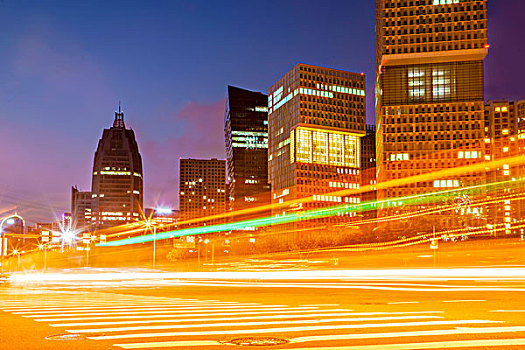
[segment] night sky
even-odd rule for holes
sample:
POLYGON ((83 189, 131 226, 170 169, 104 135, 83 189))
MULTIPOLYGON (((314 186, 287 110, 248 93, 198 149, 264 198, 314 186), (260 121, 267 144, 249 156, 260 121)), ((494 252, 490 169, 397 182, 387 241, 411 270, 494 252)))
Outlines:
MULTIPOLYGON (((375 57, 374 0, 310 1, 125 1, 26 1, 0 0, 0 214, 17 207, 30 223, 53 220, 53 214, 70 210, 70 186, 76 185, 82 190, 90 190, 93 156, 103 128, 111 127, 120 98, 125 114, 125 124, 135 130, 143 159, 145 186, 145 206, 177 206, 178 157, 225 157, 223 128, 226 88, 228 84, 263 92, 295 63, 300 62, 365 73, 367 78, 368 122, 373 123, 373 79, 375 57)), ((486 99, 525 99, 525 31, 523 23, 525 0, 490 0, 489 5, 489 34, 490 52, 485 64, 486 99)))

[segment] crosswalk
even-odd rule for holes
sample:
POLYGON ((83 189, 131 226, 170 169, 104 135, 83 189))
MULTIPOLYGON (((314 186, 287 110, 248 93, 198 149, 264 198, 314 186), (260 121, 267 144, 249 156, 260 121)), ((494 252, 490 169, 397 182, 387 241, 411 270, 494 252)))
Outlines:
POLYGON ((343 307, 337 304, 310 304, 298 305, 251 303, 243 302, 92 292, 77 292, 54 290, 30 290, 26 292, 3 290, 0 294, 0 309, 10 314, 40 322, 58 329, 60 333, 80 334, 88 339, 108 341, 120 349, 212 349, 231 348, 232 340, 241 338, 252 339, 270 337, 282 338, 286 343, 278 348, 309 349, 385 350, 394 349, 428 349, 525 345, 525 326, 510 325, 498 319, 449 319, 443 310, 386 309, 381 311, 355 310, 343 307))

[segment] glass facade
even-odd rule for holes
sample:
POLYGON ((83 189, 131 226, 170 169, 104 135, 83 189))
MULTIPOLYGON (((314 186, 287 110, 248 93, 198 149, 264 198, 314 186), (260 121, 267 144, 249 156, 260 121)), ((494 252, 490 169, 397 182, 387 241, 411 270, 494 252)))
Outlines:
POLYGON ((382 68, 381 81, 382 101, 384 105, 392 105, 441 102, 455 102, 484 100, 483 67, 482 60, 472 62, 459 62, 417 65, 410 65, 386 67, 382 68))
POLYGON ((268 181, 268 96, 259 92, 255 92, 228 85, 228 97, 225 116, 225 136, 228 174, 229 204, 229 210, 237 210, 269 203, 270 199, 270 188, 268 181))

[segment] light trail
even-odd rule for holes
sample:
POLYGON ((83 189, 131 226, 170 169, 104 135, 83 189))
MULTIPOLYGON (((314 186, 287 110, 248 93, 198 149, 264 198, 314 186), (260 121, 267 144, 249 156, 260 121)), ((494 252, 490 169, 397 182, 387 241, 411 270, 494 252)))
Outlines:
MULTIPOLYGON (((397 203, 401 202, 405 205, 407 204, 422 203, 423 199, 425 204, 442 200, 444 196, 450 196, 451 193, 468 191, 468 189, 457 189, 448 191, 434 192, 407 197, 385 200, 368 202, 359 204, 350 204, 324 208, 308 210, 277 217, 270 217, 240 221, 238 222, 198 227, 156 233, 155 238, 153 234, 138 236, 110 242, 97 244, 97 246, 119 246, 149 242, 154 240, 162 240, 175 237, 179 237, 193 235, 241 230, 247 227, 259 227, 283 224, 297 221, 301 221, 332 216, 344 213, 366 211, 375 208, 380 204, 386 204, 389 206, 397 206, 397 203)), ((476 188, 496 186, 514 181, 507 181, 491 184, 486 184, 475 186, 476 188)), ((524 179, 519 181, 525 181, 524 179)))

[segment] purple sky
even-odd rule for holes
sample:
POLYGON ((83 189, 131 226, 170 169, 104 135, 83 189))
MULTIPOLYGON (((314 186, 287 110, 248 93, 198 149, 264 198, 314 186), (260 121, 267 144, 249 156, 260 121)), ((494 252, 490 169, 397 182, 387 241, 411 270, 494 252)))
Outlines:
MULTIPOLYGON (((126 124, 136 132, 145 170, 145 206, 163 205, 177 207, 177 178, 179 157, 224 157, 223 124, 226 86, 230 84, 263 92, 298 61, 367 74, 368 121, 373 123, 374 5, 373 0, 311 1, 223 1, 194 3, 189 1, 130 1, 48 2, 4 0, 0 2, 0 129, 0 214, 16 207, 31 222, 52 220, 53 214, 69 210, 70 186, 77 185, 82 190, 90 190, 93 155, 103 129, 111 126, 118 100, 122 100, 126 124)), ((525 99, 525 70, 522 63, 525 56, 523 16, 525 5, 523 0, 489 0, 489 39, 491 50, 486 62, 486 98, 525 99)))

